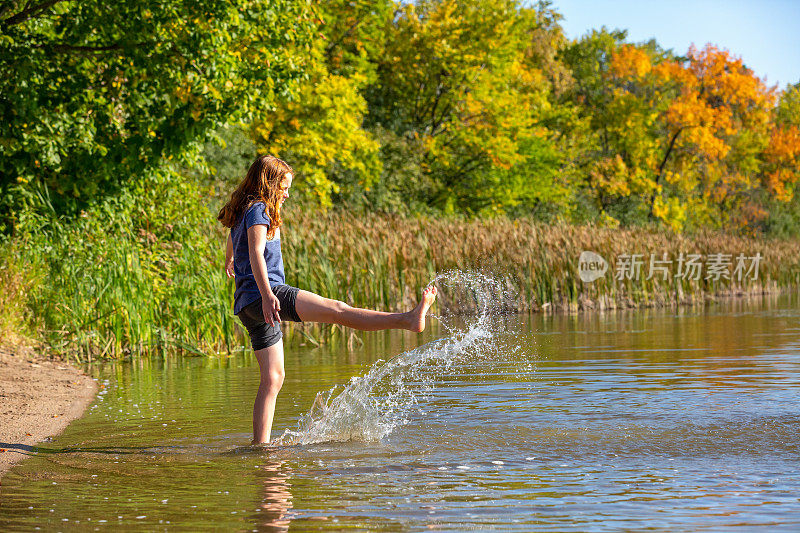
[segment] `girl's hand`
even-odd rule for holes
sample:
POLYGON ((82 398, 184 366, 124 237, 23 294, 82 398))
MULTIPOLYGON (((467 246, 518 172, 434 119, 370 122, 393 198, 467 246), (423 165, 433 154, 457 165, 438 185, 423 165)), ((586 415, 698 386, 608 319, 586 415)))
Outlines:
POLYGON ((281 322, 279 313, 280 309, 280 303, 276 296, 270 291, 266 298, 262 298, 262 311, 265 321, 269 323, 272 326, 281 322))
POLYGON ((231 260, 226 263, 225 267, 225 271, 226 273, 229 278, 234 277, 234 263, 232 258, 231 260))

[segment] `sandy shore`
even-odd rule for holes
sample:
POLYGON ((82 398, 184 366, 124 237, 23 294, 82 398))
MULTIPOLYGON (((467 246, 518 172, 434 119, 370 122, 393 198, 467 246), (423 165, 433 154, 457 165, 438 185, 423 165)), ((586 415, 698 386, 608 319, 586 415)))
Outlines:
POLYGON ((0 478, 16 462, 31 454, 34 445, 63 431, 71 421, 80 417, 94 398, 98 388, 97 383, 80 370, 62 362, 46 360, 33 354, 28 350, 16 350, 0 349, 0 478))

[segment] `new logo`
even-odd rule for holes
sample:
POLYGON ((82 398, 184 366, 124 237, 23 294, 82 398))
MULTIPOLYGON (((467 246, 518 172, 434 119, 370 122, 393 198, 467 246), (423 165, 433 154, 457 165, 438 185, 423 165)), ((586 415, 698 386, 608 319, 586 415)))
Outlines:
POLYGON ((579 276, 582 281, 586 283, 590 283, 603 276, 608 271, 608 264, 604 258, 598 254, 590 251, 583 251, 579 258, 579 276))

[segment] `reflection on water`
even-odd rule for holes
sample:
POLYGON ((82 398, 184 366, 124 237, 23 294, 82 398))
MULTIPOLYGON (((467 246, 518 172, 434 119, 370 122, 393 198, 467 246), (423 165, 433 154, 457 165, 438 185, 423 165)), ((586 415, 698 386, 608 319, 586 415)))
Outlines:
MULTIPOLYGON (((356 528, 374 531, 495 529, 527 531, 603 530, 799 530, 800 436, 800 304, 795 296, 752 302, 733 300, 709 307, 568 316, 495 316, 487 325, 491 334, 476 352, 469 343, 458 358, 431 351, 421 360, 404 353, 453 334, 436 325, 422 336, 398 332, 365 334, 363 347, 328 346, 287 350, 285 384, 277 406, 275 436, 296 430, 321 391, 348 384, 352 376, 365 376, 396 356, 409 363, 403 372, 383 374, 383 383, 403 383, 412 399, 391 431, 374 441, 325 442, 270 448, 248 447, 253 394, 257 390, 258 370, 250 354, 240 353, 228 358, 151 360, 94 369, 106 388, 85 417, 5 475, 0 488, 0 530, 173 529, 220 529, 270 531, 356 528)), ((379 385, 364 395, 386 408, 390 389, 379 385)))
POLYGON ((291 519, 289 512, 292 508, 291 480, 291 467, 280 461, 273 461, 267 458, 259 468, 262 477, 263 495, 260 505, 260 514, 258 522, 259 530, 273 531, 278 530, 288 530, 291 519))

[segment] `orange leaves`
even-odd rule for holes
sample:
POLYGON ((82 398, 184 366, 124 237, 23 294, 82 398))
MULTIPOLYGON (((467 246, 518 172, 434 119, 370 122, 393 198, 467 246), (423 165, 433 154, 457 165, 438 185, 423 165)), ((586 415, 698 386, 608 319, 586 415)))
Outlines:
POLYGON ((769 191, 777 200, 787 202, 792 199, 793 195, 792 191, 787 188, 787 184, 794 184, 798 178, 797 172, 784 168, 779 168, 766 175, 766 184, 769 191))
POLYGON ((772 130, 768 147, 765 155, 768 161, 774 163, 779 163, 783 161, 789 162, 800 157, 800 129, 796 126, 789 126, 787 127, 777 127, 772 130))
POLYGON ((654 69, 655 74, 666 82, 677 83, 681 93, 675 103, 692 110, 695 114, 676 120, 682 113, 675 112, 673 119, 675 123, 685 126, 710 127, 729 134, 734 132, 733 127, 734 117, 741 119, 746 115, 757 113, 766 113, 775 102, 775 94, 774 89, 769 88, 746 67, 739 58, 732 57, 727 51, 721 51, 712 45, 707 45, 701 52, 692 47, 689 51, 687 64, 670 61, 665 62, 654 69))
POLYGON ((692 72, 709 101, 714 103, 718 106, 724 105, 742 111, 749 110, 754 107, 761 107, 774 105, 775 97, 774 89, 766 87, 761 79, 757 78, 752 71, 744 65, 741 59, 733 56, 727 50, 721 50, 710 44, 700 51, 691 46, 688 53, 689 61, 687 68, 692 72))
POLYGON ((657 192, 649 198, 652 215, 675 228, 682 227, 684 217, 696 217, 695 209, 687 211, 677 208, 688 201, 705 208, 718 223, 762 220, 751 206, 746 217, 743 212, 755 188, 764 187, 774 198, 785 201, 791 198, 794 185, 800 177, 800 128, 787 126, 797 114, 790 98, 783 97, 779 113, 775 111, 777 89, 768 87, 737 57, 712 45, 699 49, 691 46, 685 58, 673 59, 645 45, 621 44, 610 51, 604 90, 607 100, 605 128, 615 143, 590 172, 593 182, 605 192, 623 195, 635 192, 631 176, 649 176, 657 192), (784 127, 776 126, 778 114, 783 118, 784 127), (624 159, 617 164, 614 153, 621 154, 624 159), (620 164, 627 166, 626 173, 621 172, 620 164), (623 187, 623 174, 628 176, 623 187))
MULTIPOLYGON (((690 160, 695 168, 701 164, 707 168, 723 166, 730 155, 739 162, 747 154, 735 154, 735 148, 741 135, 745 134, 756 138, 766 136, 764 128, 768 122, 770 109, 774 102, 774 90, 766 87, 740 60, 729 53, 708 44, 702 51, 691 46, 686 64, 667 62, 655 71, 664 81, 676 84, 678 91, 675 97, 670 103, 664 115, 665 126, 672 135, 679 135, 672 156, 673 164, 682 159, 690 160)), ((724 192, 718 191, 711 195, 711 200, 721 205, 732 194, 749 189, 752 185, 744 172, 728 172, 724 192)), ((708 191, 715 182, 714 173, 706 172, 700 174, 701 182, 705 183, 704 190, 708 191)))
POLYGON ((609 68, 611 74, 619 78, 641 78, 650 73, 653 67, 650 58, 646 52, 632 45, 623 45, 612 56, 609 68))
POLYGON ((765 184, 768 190, 777 200, 785 202, 790 201, 793 195, 792 189, 800 176, 800 129, 796 126, 785 126, 783 127, 776 127, 772 130, 769 143, 763 155, 768 168, 765 178, 765 184))
POLYGON ((775 97, 774 90, 766 87, 761 80, 754 76, 752 71, 744 66, 741 59, 733 57, 726 51, 721 51, 712 45, 707 45, 701 52, 692 47, 688 54, 689 61, 684 65, 674 62, 668 62, 656 72, 666 81, 677 83, 679 87, 679 95, 670 105, 665 118, 673 131, 684 129, 690 130, 683 134, 683 141, 689 141, 707 157, 724 158, 728 152, 725 137, 737 134, 742 127, 749 126, 765 125, 768 119, 769 110, 774 104, 775 97))
POLYGON ((680 87, 690 87, 696 85, 696 78, 689 69, 686 69, 680 62, 671 60, 666 60, 655 65, 652 70, 654 77, 659 80, 666 83, 673 83, 680 87))

